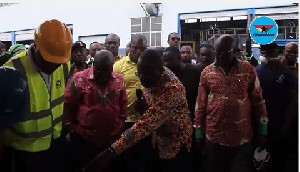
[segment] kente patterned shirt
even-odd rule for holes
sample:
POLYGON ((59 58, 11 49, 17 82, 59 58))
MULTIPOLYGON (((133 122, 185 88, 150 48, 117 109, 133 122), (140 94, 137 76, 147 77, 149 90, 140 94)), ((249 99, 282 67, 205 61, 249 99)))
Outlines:
POLYGON ((205 68, 201 74, 198 94, 196 108, 194 127, 206 133, 206 138, 210 141, 222 145, 233 147, 241 145, 250 141, 252 138, 254 130, 258 129, 259 134, 266 134, 267 120, 268 122, 265 102, 262 96, 262 92, 255 68, 248 62, 235 59, 235 66, 230 71, 227 76, 217 63, 212 64, 205 68), (252 123, 253 119, 255 124, 255 128, 252 123))
POLYGON ((190 150, 192 133, 192 124, 187 105, 185 89, 176 76, 168 69, 164 67, 162 77, 157 87, 150 89, 146 89, 145 96, 149 107, 144 114, 141 120, 137 121, 132 127, 124 132, 121 136, 122 137, 110 146, 115 149, 116 153, 119 154, 128 149, 147 136, 153 134, 153 146, 158 146, 160 159, 173 159, 182 147, 185 146, 190 150))

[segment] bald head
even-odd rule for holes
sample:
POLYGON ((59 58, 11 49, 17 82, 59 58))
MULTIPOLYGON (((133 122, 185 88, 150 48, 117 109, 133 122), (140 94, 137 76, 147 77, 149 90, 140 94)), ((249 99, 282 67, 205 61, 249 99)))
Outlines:
POLYGON ((106 50, 102 50, 97 52, 94 58, 94 66, 93 64, 94 70, 94 76, 95 78, 100 84, 105 85, 108 83, 111 78, 111 74, 113 70, 114 58, 113 54, 110 51, 106 50))
POLYGON ((285 49, 293 49, 294 50, 298 49, 298 44, 294 42, 290 42, 285 45, 285 49))
POLYGON ((216 40, 215 44, 216 60, 220 66, 230 66, 232 63, 233 58, 234 60, 234 55, 232 50, 235 46, 235 42, 234 38, 229 35, 222 35, 216 40))
POLYGON ((236 42, 234 38, 232 36, 228 35, 222 35, 216 40, 215 45, 215 49, 225 49, 232 50, 230 49, 234 48, 235 42, 236 42))
POLYGON ((294 42, 289 42, 291 43, 287 43, 285 46, 284 53, 284 57, 285 55, 284 59, 289 66, 294 66, 296 62, 296 60, 298 57, 298 44, 294 42))
POLYGON ((98 63, 112 63, 112 64, 114 63, 114 59, 113 55, 110 51, 106 50, 101 50, 97 52, 94 58, 94 62, 95 64, 98 63))

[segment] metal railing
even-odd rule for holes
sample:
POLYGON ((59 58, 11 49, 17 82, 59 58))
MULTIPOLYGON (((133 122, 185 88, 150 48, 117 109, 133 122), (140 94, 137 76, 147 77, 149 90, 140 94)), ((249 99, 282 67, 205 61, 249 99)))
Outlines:
MULTIPOLYGON (((215 35, 228 34, 235 34, 245 36, 247 33, 247 28, 223 28, 221 29, 213 29, 201 30, 199 34, 200 34, 200 41, 209 41, 207 40, 215 35)), ((299 31, 298 26, 279 26, 278 29, 278 34, 277 39, 299 39, 299 31)))

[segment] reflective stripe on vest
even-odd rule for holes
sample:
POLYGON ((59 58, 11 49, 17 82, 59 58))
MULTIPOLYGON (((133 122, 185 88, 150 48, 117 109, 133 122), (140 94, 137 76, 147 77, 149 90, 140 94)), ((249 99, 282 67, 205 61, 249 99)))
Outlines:
POLYGON ((258 61, 258 65, 261 65, 262 64, 261 61, 258 61))
POLYGON ((250 60, 252 59, 253 55, 252 53, 250 57, 245 56, 245 59, 249 61, 250 60))
POLYGON ((32 152, 36 152, 49 149, 51 140, 60 137, 60 135, 62 128, 63 100, 65 85, 65 73, 68 73, 69 65, 62 65, 52 73, 52 77, 51 90, 49 95, 48 89, 41 75, 32 68, 30 57, 29 58, 25 52, 19 54, 4 65, 7 66, 13 66, 22 73, 23 73, 27 80, 29 92, 27 99, 28 105, 26 114, 22 120, 14 125, 9 130, 5 131, 5 143, 9 146, 13 147, 14 149, 32 152), (67 70, 64 69, 65 66, 67 70))
POLYGON ((67 83, 67 78, 69 74, 68 66, 65 62, 65 64, 63 64, 63 70, 64 74, 65 86, 67 83))

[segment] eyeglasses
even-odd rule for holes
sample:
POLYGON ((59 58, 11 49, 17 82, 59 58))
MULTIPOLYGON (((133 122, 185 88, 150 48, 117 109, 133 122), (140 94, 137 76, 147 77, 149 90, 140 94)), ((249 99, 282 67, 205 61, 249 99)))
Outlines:
POLYGON ((177 37, 172 37, 171 40, 173 41, 178 40, 176 41, 180 41, 180 38, 179 37, 175 38, 177 37))
POLYGON ((233 49, 230 50, 226 52, 220 52, 215 50, 214 53, 215 53, 219 56, 229 55, 229 54, 233 52, 233 49))

